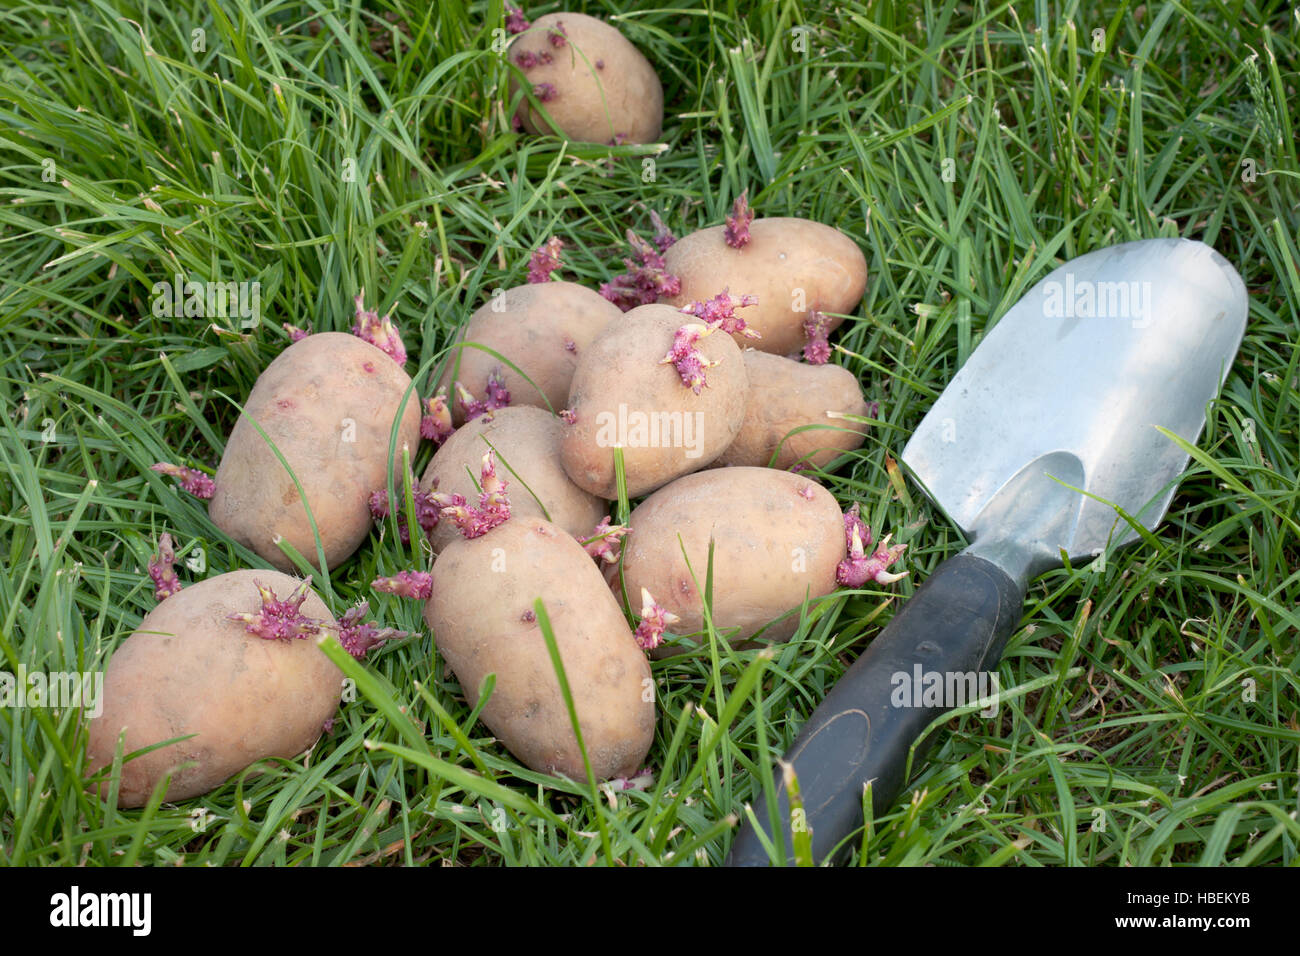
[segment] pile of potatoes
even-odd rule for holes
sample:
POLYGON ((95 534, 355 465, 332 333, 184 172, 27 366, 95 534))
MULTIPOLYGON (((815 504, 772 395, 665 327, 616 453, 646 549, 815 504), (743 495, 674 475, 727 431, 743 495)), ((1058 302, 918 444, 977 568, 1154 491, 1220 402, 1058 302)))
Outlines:
MULTIPOLYGON (((711 627, 726 641, 786 640, 797 630, 801 608, 831 593, 846 553, 845 520, 833 495, 809 475, 862 445, 869 409, 855 375, 825 360, 827 335, 858 306, 866 286, 866 262, 855 241, 827 225, 794 218, 754 219, 743 196, 729 222, 643 248, 642 263, 667 278, 628 312, 595 290, 549 276, 505 291, 468 317, 428 384, 437 397, 421 401, 396 332, 384 321, 383 341, 364 333, 300 333, 259 377, 226 444, 208 511, 213 526, 278 570, 232 571, 166 594, 108 664, 105 711, 89 728, 90 770, 111 768, 116 755, 164 745, 123 763, 118 799, 139 806, 165 780, 171 801, 204 793, 262 758, 291 758, 312 746, 338 706, 341 674, 318 647, 334 617, 319 596, 288 574, 305 562, 323 574, 347 561, 374 531, 375 494, 397 489, 424 436, 441 441, 414 487, 433 573, 415 572, 398 592, 424 601, 424 621, 472 706, 491 676, 495 686, 480 715, 487 728, 527 767, 576 779, 632 777, 643 766, 657 727, 648 652, 689 649, 711 627), (546 621, 554 635, 583 736, 575 734, 542 629, 546 621), (608 522, 621 488, 636 503, 623 529, 608 522), (447 404, 449 395, 509 395, 509 403, 447 404), (259 614, 276 619, 259 633, 239 623, 259 614), (711 559, 714 585, 707 620, 703 587, 711 559), (677 638, 655 650, 666 623, 677 638), (270 593, 299 596, 290 610, 270 593)), ((509 52, 545 110, 524 109, 523 127, 597 141, 652 142, 662 129, 662 91, 650 63, 613 28, 592 18, 565 13, 544 16, 517 36, 509 52)))

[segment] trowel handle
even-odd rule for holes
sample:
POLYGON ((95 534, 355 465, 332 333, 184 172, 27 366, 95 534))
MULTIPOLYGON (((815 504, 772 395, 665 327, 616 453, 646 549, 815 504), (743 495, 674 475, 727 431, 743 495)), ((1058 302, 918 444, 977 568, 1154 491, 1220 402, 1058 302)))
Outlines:
MULTIPOLYGON (((811 836, 813 862, 821 864, 838 846, 852 832, 863 825, 863 787, 871 781, 875 815, 885 813, 903 788, 909 749, 935 717, 959 704, 926 702, 925 688, 935 688, 929 675, 938 674, 946 696, 951 674, 955 686, 971 687, 963 676, 985 671, 985 689, 994 679, 1005 641, 1021 617, 1024 591, 1008 574, 986 559, 964 552, 945 562, 932 574, 839 681, 804 726, 784 760, 793 766, 805 818, 792 822, 795 829, 805 825, 811 836)), ((771 861, 756 833, 746 824, 730 850, 727 865, 768 865, 771 861)), ((774 774, 787 863, 794 860, 791 810, 780 767, 774 774)), ((762 798, 753 807, 756 819, 770 837, 771 817, 762 798)), ((916 768, 929 741, 917 748, 916 768)))

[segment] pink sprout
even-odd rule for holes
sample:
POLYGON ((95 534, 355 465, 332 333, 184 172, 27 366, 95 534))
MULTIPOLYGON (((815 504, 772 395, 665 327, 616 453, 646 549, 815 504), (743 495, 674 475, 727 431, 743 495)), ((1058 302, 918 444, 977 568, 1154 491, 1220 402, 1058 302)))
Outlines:
POLYGON ((550 102, 557 96, 555 85, 548 82, 544 82, 535 85, 533 88, 534 95, 542 102, 550 102))
POLYGON ((363 660, 370 651, 388 641, 410 636, 409 632, 389 628, 379 629, 372 623, 363 621, 369 612, 368 602, 364 600, 350 609, 332 626, 338 631, 338 639, 343 648, 357 660, 363 660))
POLYGON ((600 294, 626 312, 640 305, 655 303, 661 297, 669 297, 679 294, 681 290, 680 279, 666 271, 666 262, 657 248, 628 229, 626 236, 636 258, 624 258, 626 272, 600 287, 600 294))
POLYGON ((707 385, 706 376, 707 368, 719 365, 720 361, 707 362, 695 343, 713 331, 714 327, 692 323, 680 327, 675 334, 672 347, 659 364, 672 364, 676 369, 683 384, 697 394, 707 385))
POLYGON ((504 381, 501 377, 499 371, 495 370, 489 374, 486 384, 487 400, 490 409, 495 409, 505 407, 510 403, 511 397, 509 392, 504 385, 504 381))
POLYGON ((247 632, 267 640, 289 640, 315 635, 321 630, 322 622, 310 619, 301 614, 300 608, 309 592, 310 580, 303 580, 289 598, 282 601, 277 599, 272 589, 258 582, 254 582, 261 599, 261 607, 257 613, 230 614, 227 619, 244 623, 247 632))
POLYGON ((526 70, 541 65, 546 65, 552 62, 552 55, 546 51, 536 52, 523 50, 515 55, 515 61, 521 68, 526 70))
POLYGON ((870 580, 885 586, 907 576, 909 572, 893 573, 888 571, 889 566, 901 558, 906 549, 906 545, 889 545, 892 534, 883 539, 875 552, 868 556, 867 549, 873 544, 871 529, 862 522, 859 512, 859 506, 856 502, 844 516, 844 521, 848 556, 837 565, 836 580, 843 587, 858 588, 870 580))
POLYGON ((513 35, 521 33, 529 29, 531 24, 525 17, 523 11, 518 7, 512 4, 506 4, 505 10, 506 12, 505 27, 508 32, 513 35))
POLYGON ((664 634, 667 629, 681 620, 678 616, 668 611, 656 602, 644 586, 641 591, 642 604, 641 621, 634 632, 634 636, 639 646, 645 650, 654 649, 662 643, 664 634))
POLYGON ((814 500, 815 492, 812 484, 806 484, 796 491, 799 495, 809 501, 814 500))
POLYGON ((428 600, 432 593, 433 577, 430 572, 404 570, 393 576, 374 579, 370 586, 377 591, 411 599, 428 600))
POLYGON ((564 347, 566 351, 576 355, 578 351, 577 344, 573 339, 566 336, 564 339, 564 347))
POLYGON ((680 309, 683 313, 693 315, 699 318, 712 328, 718 328, 729 334, 741 334, 749 338, 761 338, 760 333, 747 327, 745 319, 735 315, 735 309, 756 305, 758 301, 756 296, 747 294, 733 300, 725 287, 721 294, 702 302, 696 301, 680 309))
POLYGON ((561 419, 567 424, 571 425, 576 423, 577 419, 576 410, 572 409, 562 409, 558 414, 561 419))
POLYGON ((532 284, 549 282, 552 272, 561 267, 561 252, 564 244, 558 237, 552 236, 540 247, 532 253, 529 262, 527 282, 532 284))
POLYGON ((566 38, 567 34, 563 25, 562 21, 556 21, 555 26, 549 29, 548 34, 548 38, 550 43, 553 47, 560 48, 564 47, 567 42, 566 38))
POLYGON ((741 249, 748 244, 751 238, 749 230, 749 226, 754 218, 754 213, 749 207, 747 199, 747 189, 735 201, 731 215, 726 218, 726 225, 724 229, 724 239, 727 245, 736 249, 741 249))
MULTIPOLYGON (((440 518, 440 508, 433 500, 431 494, 419 490, 412 474, 413 493, 412 497, 418 525, 427 533, 431 533, 437 525, 440 518)), ((381 522, 390 516, 391 508, 387 489, 381 489, 371 493, 367 501, 372 518, 377 522, 381 522)), ((400 540, 404 544, 409 544, 410 536, 404 506, 398 510, 396 517, 400 540)))
POLYGON ((213 479, 201 471, 167 463, 160 462, 151 466, 151 470, 161 474, 179 479, 181 488, 190 494, 201 499, 209 499, 213 497, 215 486, 213 479))
POLYGON ((459 382, 454 383, 457 391, 457 401, 466 422, 489 413, 495 410, 509 405, 512 396, 505 387, 499 370, 494 369, 489 375, 486 384, 486 398, 480 401, 459 382))
POLYGON ((440 444, 446 440, 454 430, 452 415, 447 402, 446 386, 442 386, 431 398, 425 400, 426 415, 422 416, 420 429, 422 437, 440 444))
POLYGON ((381 349, 400 365, 406 365, 407 354, 400 335, 392 321, 391 313, 381 318, 376 311, 364 310, 364 288, 354 299, 356 314, 352 333, 367 342, 381 349))
POLYGON ((655 230, 653 241, 660 254, 664 252, 676 242, 676 238, 660 217, 657 212, 651 211, 650 215, 652 224, 655 230))
POLYGON ((803 323, 803 328, 807 341, 803 349, 803 357, 809 364, 822 365, 827 363, 831 355, 828 339, 830 321, 828 317, 816 310, 811 310, 803 323))
POLYGON ((441 507, 441 517, 451 520, 466 538, 477 538, 509 519, 511 512, 506 489, 508 482, 496 473, 494 452, 490 451, 483 457, 481 469, 481 489, 477 507, 469 506, 462 495, 434 492, 430 497, 441 507))
POLYGON ((148 561, 148 573, 154 584, 154 593, 156 601, 160 602, 181 590, 182 585, 173 568, 176 558, 170 533, 163 533, 159 539, 158 552, 148 561))
POLYGON ((618 562, 620 554, 620 539, 630 533, 630 526, 611 525, 611 516, 603 517, 588 540, 580 539, 587 553, 602 563, 611 565, 618 562))
POLYGON ((654 779, 653 769, 649 767, 644 767, 631 777, 620 777, 611 779, 608 784, 612 790, 617 791, 646 791, 653 785, 654 779))
POLYGON ((292 343, 296 343, 312 334, 308 331, 288 323, 283 323, 282 327, 288 335, 292 343))

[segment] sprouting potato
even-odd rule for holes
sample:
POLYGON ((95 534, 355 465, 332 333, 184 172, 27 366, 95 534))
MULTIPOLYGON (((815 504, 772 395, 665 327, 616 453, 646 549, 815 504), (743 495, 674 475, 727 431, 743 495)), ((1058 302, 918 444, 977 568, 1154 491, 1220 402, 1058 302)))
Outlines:
MULTIPOLYGON (((371 525, 368 494, 386 484, 390 432, 411 379, 387 353, 355 336, 341 333, 321 333, 307 336, 284 350, 259 377, 231 434, 215 478, 215 490, 209 505, 209 517, 218 528, 283 571, 294 567, 275 542, 281 537, 314 565, 317 560, 315 541, 306 508, 289 472, 252 422, 259 424, 298 478, 319 530, 327 564, 333 568, 350 556, 368 535, 371 525)), ((420 439, 420 399, 412 389, 402 415, 394 459, 395 474, 400 475, 403 446, 415 455, 420 439)))
POLYGON ((432 572, 432 590, 423 613, 439 651, 457 677, 471 705, 477 706, 484 678, 495 674, 495 687, 481 714, 482 720, 516 757, 534 770, 584 780, 586 775, 579 747, 533 603, 540 598, 551 623, 593 771, 598 779, 633 776, 642 766, 653 738, 655 721, 654 691, 648 664, 601 573, 581 544, 568 532, 538 517, 513 516, 505 492, 509 480, 487 456, 481 474, 479 503, 444 507, 442 522, 454 522, 466 536, 449 542, 439 554, 432 572))
MULTIPOLYGON (((510 404, 536 406, 557 412, 565 406, 574 370, 585 349, 608 324, 623 317, 619 309, 591 289, 565 280, 526 284, 505 290, 473 313, 455 341, 469 344, 450 355, 439 385, 452 397, 456 381, 475 397, 487 394, 489 377, 494 375, 510 397, 510 404)), ((464 412, 457 407, 456 421, 464 421, 464 412)))
POLYGON ((623 543, 621 569, 630 600, 647 589, 664 609, 681 620, 672 630, 683 637, 704 630, 703 599, 711 542, 713 547, 713 588, 712 619, 721 636, 737 642, 751 638, 762 629, 764 639, 786 640, 797 630, 799 605, 830 594, 836 587, 837 566, 846 556, 845 522, 835 498, 825 488, 804 476, 774 469, 741 466, 704 471, 682 477, 655 492, 632 510, 627 522, 632 530, 623 543), (793 615, 772 624, 775 619, 794 609, 793 615))
POLYGON ((708 327, 695 317, 661 304, 639 306, 605 329, 580 358, 571 387, 561 454, 565 470, 576 485, 602 498, 616 498, 615 446, 622 446, 628 496, 640 496, 681 475, 707 467, 731 444, 743 423, 749 383, 740 349, 725 331, 708 327))
POLYGON ((743 242, 728 243, 730 226, 716 226, 692 232, 673 243, 664 254, 666 270, 680 281, 680 292, 660 300, 676 307, 712 296, 725 289, 755 296, 758 303, 743 310, 745 323, 762 337, 755 339, 736 337, 742 345, 781 355, 794 355, 810 344, 820 342, 844 320, 837 315, 851 313, 859 306, 866 288, 867 266, 863 253, 851 238, 829 226, 803 218, 756 218, 746 223, 743 242))
POLYGON ((857 378, 845 368, 833 364, 813 365, 754 350, 745 350, 744 356, 750 384, 750 396, 740 434, 715 463, 724 466, 745 465, 788 469, 799 463, 823 468, 836 457, 863 445, 866 426, 844 416, 868 417, 870 413, 857 378))
MULTIPOLYGON (((536 407, 512 406, 475 418, 454 432, 429 463, 421 482, 421 490, 459 494, 468 499, 479 494, 475 481, 483 455, 491 450, 496 453, 497 465, 512 485, 512 506, 515 517, 543 517, 577 537, 588 536, 608 510, 607 502, 573 485, 560 464, 559 447, 565 426, 557 417, 536 407)), ((436 554, 458 536, 451 522, 439 523, 429 537, 436 554)))
MULTIPOLYGON (((660 80, 648 60, 616 28, 596 18, 577 13, 563 12, 543 15, 513 41, 508 52, 509 60, 521 69, 558 132, 571 140, 598 143, 653 143, 659 140, 663 121, 663 94, 660 80)), ((552 132, 541 112, 527 104, 521 107, 521 124, 530 133, 552 132)), ((512 96, 517 88, 517 79, 512 76, 512 96)))
POLYGON ((342 673, 317 646, 318 624, 333 621, 325 603, 306 584, 274 571, 239 570, 205 579, 167 596, 113 654, 104 679, 102 713, 90 721, 87 749, 89 773, 111 765, 120 733, 125 732, 123 755, 179 737, 192 736, 123 763, 118 801, 128 808, 145 804, 159 781, 172 774, 165 799, 176 802, 207 792, 259 760, 272 757, 291 758, 310 748, 338 707, 343 684, 342 673), (248 632, 249 621, 232 620, 231 615, 244 615, 288 636, 269 638, 248 632))

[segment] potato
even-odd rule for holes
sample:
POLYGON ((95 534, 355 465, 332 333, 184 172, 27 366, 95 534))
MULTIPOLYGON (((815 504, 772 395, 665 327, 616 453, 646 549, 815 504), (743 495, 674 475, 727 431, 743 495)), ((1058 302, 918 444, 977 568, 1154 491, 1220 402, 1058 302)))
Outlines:
MULTIPOLYGON (((289 599, 301 582, 274 571, 239 570, 202 580, 164 599, 113 654, 104 679, 102 714, 89 722, 87 761, 91 773, 112 764, 119 734, 125 729, 124 754, 180 736, 196 735, 123 763, 118 802, 132 808, 146 803, 156 783, 172 773, 165 799, 176 802, 207 792, 259 760, 272 757, 292 758, 311 747, 338 706, 343 684, 342 672, 321 652, 314 637, 269 640, 247 632, 243 623, 227 619, 233 613, 257 613, 261 607, 256 581, 271 589, 281 601, 289 599)), ((333 619, 322 599, 308 590, 299 612, 308 618, 328 622, 333 619)))
MULTIPOLYGON (((708 568, 710 539, 714 541, 712 617, 719 634, 736 642, 745 641, 778 616, 835 590, 837 565, 846 555, 844 520, 834 496, 807 477, 773 469, 740 466, 691 474, 660 489, 631 511, 628 522, 632 532, 623 541, 621 564, 627 595, 635 602, 645 587, 665 610, 682 618, 671 632, 684 636, 704 629, 702 595, 708 568)), ((764 630, 763 638, 786 641, 798 627, 798 613, 764 630)))
POLYGON ((542 598, 555 636, 594 774, 601 779, 633 776, 642 766, 653 739, 655 720, 652 679, 646 657, 637 645, 617 603, 593 561, 567 531, 541 519, 512 518, 480 537, 451 541, 438 557, 433 570, 433 592, 423 612, 440 652, 455 673, 472 707, 477 705, 482 680, 495 673, 495 688, 481 715, 484 723, 520 761, 535 770, 585 780, 585 769, 547 646, 533 611, 534 599, 542 598))
POLYGON ((835 416, 849 415, 867 417, 869 410, 856 377, 846 369, 833 364, 813 365, 754 350, 743 352, 750 384, 750 394, 740 434, 715 463, 726 466, 742 465, 788 469, 800 461, 822 468, 839 455, 862 446, 867 426, 835 416), (818 426, 792 434, 793 429, 818 426))
MULTIPOLYGON (((383 351, 348 333, 318 333, 288 346, 259 377, 230 436, 215 478, 215 491, 208 507, 215 526, 283 571, 293 570, 293 564, 275 543, 280 536, 314 565, 318 556, 307 512, 290 475, 251 422, 256 421, 275 444, 302 485, 321 536, 326 562, 333 568, 351 555, 366 537, 371 526, 368 495, 386 484, 390 431, 411 378, 383 351)), ((393 470, 400 477, 403 445, 414 455, 419 445, 420 398, 413 390, 405 406, 397 441, 393 470)))
MULTIPOLYGON (((512 42, 508 54, 511 62, 521 68, 555 126, 555 131, 571 140, 598 143, 657 143, 663 123, 663 94, 660 80, 648 60, 615 28, 598 19, 578 13, 563 12, 544 15, 512 42)), ((521 125, 531 134, 552 132, 543 115, 526 103, 521 108, 521 125)), ((512 98, 517 91, 518 79, 511 77, 512 98)))
MULTIPOLYGON (((476 343, 497 352, 523 371, 523 376, 489 352, 468 346, 451 355, 440 382, 454 399, 453 382, 458 381, 477 398, 485 396, 488 377, 495 371, 512 397, 509 404, 535 406, 557 412, 565 407, 573 372, 582 353, 611 321, 623 318, 620 310, 593 290, 569 281, 549 281, 510 288, 474 312, 455 341, 476 343)), ((465 419, 457 404, 454 414, 457 424, 465 419)))
MULTIPOLYGON (((421 482, 421 490, 430 491, 437 479, 437 490, 475 499, 480 491, 475 480, 484 454, 494 448, 502 476, 510 482, 512 514, 517 518, 545 517, 574 536, 589 537, 598 523, 608 512, 608 503, 573 485, 560 464, 559 451, 564 425, 558 418, 540 409, 523 406, 496 409, 491 416, 477 417, 453 433, 431 460, 421 482)), ((459 536, 452 522, 441 522, 429 537, 435 554, 459 536)))
POLYGON ((609 327, 587 349, 574 373, 568 404, 574 420, 566 427, 561 447, 563 466, 575 485, 609 500, 617 496, 613 446, 622 445, 628 494, 632 497, 644 494, 679 476, 708 466, 732 443, 743 421, 749 384, 741 351, 727 334, 718 330, 701 338, 696 345, 706 361, 720 363, 706 369, 706 384, 696 394, 672 363, 663 363, 680 328, 700 322, 665 305, 653 304, 635 308, 609 327))
POLYGON ((681 279, 681 293, 661 300, 676 307, 707 299, 727 288, 731 295, 754 294, 759 301, 738 313, 762 338, 752 339, 736 335, 739 344, 775 354, 790 355, 802 349, 806 340, 803 325, 810 310, 828 314, 828 332, 843 322, 828 313, 850 313, 858 307, 866 289, 867 269, 865 257, 855 242, 840 231, 817 222, 795 218, 755 218, 749 225, 750 241, 738 250, 724 242, 725 225, 692 232, 671 245, 664 255, 667 271, 681 279))

